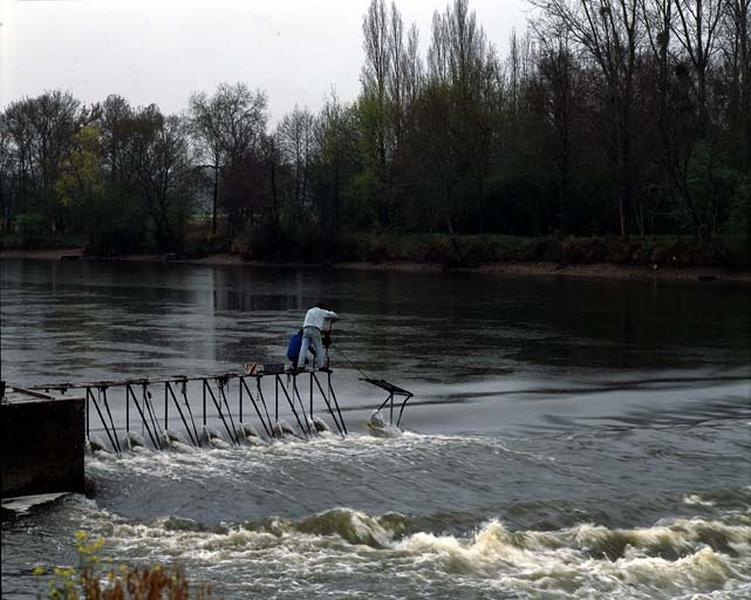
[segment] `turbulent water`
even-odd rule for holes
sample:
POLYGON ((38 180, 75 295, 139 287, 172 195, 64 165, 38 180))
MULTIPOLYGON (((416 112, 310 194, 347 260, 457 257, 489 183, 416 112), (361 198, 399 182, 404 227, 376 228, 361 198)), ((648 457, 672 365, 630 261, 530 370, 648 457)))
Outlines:
POLYGON ((70 494, 2 518, 2 597, 35 597, 39 584, 30 572, 35 564, 71 564, 73 531, 83 529, 105 537, 110 555, 133 564, 164 562, 182 565, 192 581, 225 598, 751 598, 751 313, 748 288, 712 283, 640 283, 449 275, 361 273, 188 266, 4 261, 0 263, 3 380, 25 383, 237 370, 244 360, 274 361, 310 303, 322 298, 340 313, 332 356, 338 395, 352 434, 344 440, 332 435, 253 448, 129 453, 120 458, 102 453, 87 459, 86 470, 94 488, 90 498, 70 494), (350 361, 417 393, 405 416, 406 434, 392 438, 371 437, 363 423, 382 394, 365 386, 350 361))

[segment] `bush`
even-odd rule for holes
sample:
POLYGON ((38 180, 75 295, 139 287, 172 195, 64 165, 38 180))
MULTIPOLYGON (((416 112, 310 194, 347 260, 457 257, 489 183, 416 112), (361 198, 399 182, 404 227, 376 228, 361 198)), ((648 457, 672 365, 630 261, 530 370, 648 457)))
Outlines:
POLYGON ((233 241, 230 248, 231 253, 240 255, 245 260, 255 259, 258 260, 270 260, 277 254, 279 250, 277 241, 271 227, 265 224, 261 224, 244 229, 233 241))
POLYGON ((226 253, 231 251, 231 246, 224 235, 207 233, 203 231, 189 231, 186 235, 182 247, 181 255, 187 258, 198 258, 207 256, 213 254, 219 254, 226 253))
POLYGON ((47 235, 48 231, 48 225, 43 215, 37 212, 18 214, 15 220, 16 236, 16 242, 19 248, 25 249, 38 248, 42 246, 47 235))
POLYGON ((418 254, 419 259, 423 261, 438 263, 447 268, 470 268, 496 261, 499 257, 492 239, 482 236, 468 236, 464 237, 454 236, 432 236, 418 254))
POLYGON ((85 251, 88 255, 109 257, 136 252, 142 248, 143 232, 141 228, 128 222, 104 222, 101 226, 90 231, 85 251))
POLYGON ((283 224, 277 228, 272 223, 265 222, 246 229, 237 236, 232 244, 231 251, 241 255, 245 261, 250 259, 283 262, 317 262, 333 260, 348 260, 358 255, 358 245, 351 236, 338 239, 329 239, 316 224, 283 224))
POLYGON ((580 237, 554 237, 528 238, 512 236, 425 234, 387 234, 359 233, 342 236, 331 243, 313 227, 286 229, 276 232, 268 225, 259 225, 238 235, 231 249, 246 259, 305 262, 340 261, 364 261, 378 264, 391 261, 411 261, 442 265, 445 269, 472 268, 486 264, 522 261, 527 262, 550 262, 564 265, 604 263, 646 266, 656 265, 664 267, 721 266, 741 267, 750 263, 751 253, 744 254, 743 236, 729 236, 703 240, 697 237, 679 237, 673 236, 642 238, 580 237))
MULTIPOLYGON (((44 566, 37 566, 33 571, 36 576, 52 575, 48 581, 49 588, 47 598, 57 600, 117 600, 151 598, 174 600, 186 600, 191 597, 187 580, 181 569, 157 565, 142 567, 131 567, 126 565, 112 566, 111 558, 99 556, 99 552, 105 543, 103 537, 92 541, 86 532, 78 531, 75 535, 76 540, 75 545, 78 557, 78 565, 73 567, 55 567, 49 572, 44 566)), ((210 591, 204 587, 191 595, 195 598, 206 599, 211 597, 210 591)))

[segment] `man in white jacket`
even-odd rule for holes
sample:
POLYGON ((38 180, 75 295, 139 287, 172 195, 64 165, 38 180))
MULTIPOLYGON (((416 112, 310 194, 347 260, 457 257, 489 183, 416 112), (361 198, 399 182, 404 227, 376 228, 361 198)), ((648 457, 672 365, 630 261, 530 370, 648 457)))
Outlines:
POLYGON ((312 368, 317 369, 324 366, 325 357, 321 334, 323 330, 327 329, 330 323, 338 318, 337 314, 332 311, 326 310, 320 307, 320 302, 306 312, 303 327, 303 337, 297 364, 299 368, 304 368, 309 346, 312 346, 315 355, 312 368))

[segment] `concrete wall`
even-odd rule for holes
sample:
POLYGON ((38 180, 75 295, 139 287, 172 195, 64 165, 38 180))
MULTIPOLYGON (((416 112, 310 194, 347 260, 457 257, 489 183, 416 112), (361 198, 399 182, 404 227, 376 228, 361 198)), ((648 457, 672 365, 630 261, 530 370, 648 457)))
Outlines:
POLYGON ((50 400, 37 400, 18 402, 5 402, 0 405, 0 424, 2 438, 1 473, 1 496, 5 497, 58 492, 84 492, 84 455, 85 425, 84 400, 80 398, 50 400))

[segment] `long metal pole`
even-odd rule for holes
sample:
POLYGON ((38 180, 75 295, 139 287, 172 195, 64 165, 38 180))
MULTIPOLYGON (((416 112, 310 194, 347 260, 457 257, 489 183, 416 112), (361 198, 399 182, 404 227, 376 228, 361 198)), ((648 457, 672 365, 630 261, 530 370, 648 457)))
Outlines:
POLYGON ((165 382, 165 387, 172 399, 176 407, 180 417, 184 425, 188 435, 193 445, 198 446, 197 440, 193 438, 193 435, 191 431, 187 421, 169 382, 165 382))
POLYGON ((237 428, 234 421, 224 389, 225 385, 225 381, 219 380, 218 385, 221 397, 224 405, 227 411, 232 428, 233 434, 233 438, 235 442, 239 444, 239 440, 237 437, 237 428))
POLYGON ((333 386, 331 382, 331 371, 328 371, 327 376, 328 388, 334 404, 336 408, 337 412, 339 416, 340 422, 345 434, 348 434, 348 431, 342 415, 340 407, 334 391, 333 386))
POLYGON ((132 390, 130 384, 126 384, 126 396, 132 394, 133 396, 133 402, 140 415, 142 420, 142 424, 144 425, 149 437, 154 445, 155 449, 160 449, 156 441, 155 436, 152 432, 151 428, 141 407, 138 403, 135 394, 132 390))
POLYGON ((243 421, 243 379, 240 377, 238 381, 239 393, 238 407, 239 411, 239 421, 242 425, 243 421))
POLYGON ((257 390, 259 398, 263 405, 269 427, 269 434, 272 439, 274 436, 273 424, 272 424, 266 401, 264 396, 263 391, 261 384, 261 377, 256 377, 257 390))
MULTIPOLYGON (((269 438, 273 437, 272 432, 270 420, 268 426, 265 420, 259 409, 253 396, 244 379, 241 378, 240 381, 241 385, 245 390, 249 397, 257 415, 262 424, 265 431, 269 438)), ((265 401, 264 404, 265 407, 265 401)))
MULTIPOLYGON (((163 437, 159 426, 151 400, 151 394, 148 390, 148 383, 143 383, 143 401, 150 419, 153 428, 156 436, 157 435, 161 438, 163 437)), ((157 446, 158 448, 161 446, 157 446)))
POLYGON ((275 423, 278 422, 279 416, 278 404, 279 396, 279 379, 278 375, 276 376, 275 377, 275 423))
POLYGON ((225 418, 222 410, 221 405, 218 401, 213 391, 210 387, 207 381, 204 381, 205 388, 208 392, 211 397, 214 404, 218 411, 218 413, 230 438, 230 441, 236 444, 238 443, 235 433, 230 428, 225 418))
MULTIPOLYGON (((306 433, 306 429, 303 424, 295 408, 294 403, 292 399, 289 395, 285 387, 281 385, 281 388, 288 402, 289 407, 290 407, 303 435, 307 434, 306 433)), ((277 384, 280 384, 279 375, 274 375, 277 380, 277 384)), ((277 385, 278 390, 279 385, 277 385)))
POLYGON ((109 439, 114 451, 117 452, 118 447, 110 431, 106 421, 103 415, 96 399, 93 394, 87 386, 87 396, 90 395, 92 401, 99 416, 101 424, 102 424, 109 439))
POLYGON ((181 385, 181 394, 185 403, 190 419, 193 429, 197 446, 200 446, 200 437, 198 434, 196 426, 194 417, 192 411, 189 400, 188 401, 186 386, 187 388, 187 382, 182 380, 181 385))
POLYGON ((401 422, 402 416, 405 409, 407 403, 412 397, 412 395, 410 395, 405 397, 404 401, 402 403, 399 413, 396 425, 399 427, 401 422))
POLYGON ((168 407, 169 409, 168 395, 167 386, 170 384, 167 382, 165 382, 164 401, 164 429, 167 430, 169 426, 168 423, 168 407))
POLYGON ((107 398, 107 388, 103 387, 101 390, 102 397, 105 407, 110 423, 115 441, 118 454, 122 453, 120 442, 118 438, 116 429, 107 398))
POLYGON ((202 397, 203 419, 203 425, 205 429, 207 422, 207 408, 206 385, 206 381, 204 378, 202 381, 202 393, 203 399, 202 397))
MULTIPOLYGON (((343 428, 343 420, 340 426, 340 424, 328 398, 321 385, 316 375, 311 378, 316 384, 327 407, 334 423, 335 424, 340 435, 344 436, 347 430, 343 428)), ((333 389, 329 386, 331 395, 333 393, 333 389)))
POLYGON ((293 375, 293 402, 296 398, 299 404, 302 416, 305 422, 306 431, 311 435, 318 432, 312 427, 312 415, 309 423, 306 417, 305 408, 304 404, 302 400, 296 384, 296 375, 293 375))
POLYGON ((309 398, 309 407, 311 421, 313 418, 313 372, 310 373, 309 398))

